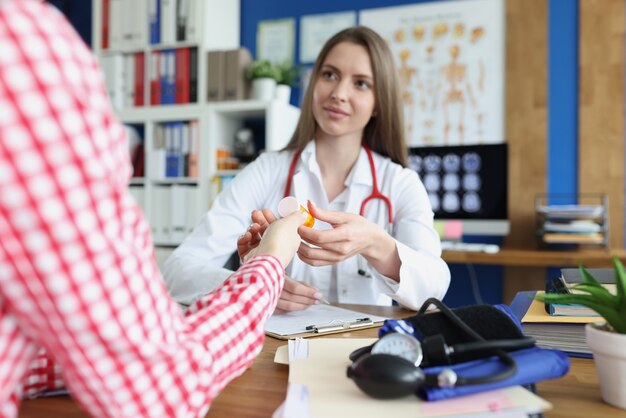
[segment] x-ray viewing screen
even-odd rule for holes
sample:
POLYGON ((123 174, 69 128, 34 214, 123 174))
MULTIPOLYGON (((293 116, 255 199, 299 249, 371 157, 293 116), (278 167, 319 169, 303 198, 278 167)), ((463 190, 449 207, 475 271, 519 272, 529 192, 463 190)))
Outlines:
POLYGON ((426 147, 409 148, 409 166, 418 173, 427 191, 436 219, 489 220, 507 220, 507 147, 506 143, 497 144, 456 146, 426 147))

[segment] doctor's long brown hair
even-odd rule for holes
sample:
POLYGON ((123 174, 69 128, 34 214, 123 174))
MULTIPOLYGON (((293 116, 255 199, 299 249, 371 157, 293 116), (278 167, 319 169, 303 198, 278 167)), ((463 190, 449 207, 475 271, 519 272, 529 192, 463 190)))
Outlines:
POLYGON ((405 167, 407 166, 407 146, 405 140, 403 120, 403 108, 401 103, 398 76, 394 63, 392 54, 386 42, 373 30, 364 26, 357 26, 340 31, 327 41, 318 56, 311 73, 311 79, 307 88, 302 104, 300 117, 296 128, 285 150, 303 149, 314 136, 317 124, 312 111, 313 91, 320 73, 320 69, 330 51, 339 43, 347 42, 363 46, 369 52, 374 78, 374 91, 376 103, 374 111, 375 116, 370 119, 364 129, 362 143, 374 151, 405 167))

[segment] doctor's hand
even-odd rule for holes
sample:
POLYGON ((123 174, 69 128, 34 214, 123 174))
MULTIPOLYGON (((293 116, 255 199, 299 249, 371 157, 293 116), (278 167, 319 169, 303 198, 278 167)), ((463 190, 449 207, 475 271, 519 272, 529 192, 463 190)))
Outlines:
POLYGON ((244 262, 254 255, 247 255, 250 251, 258 246, 265 231, 268 227, 270 223, 274 222, 277 219, 270 209, 265 209, 261 210, 254 210, 251 215, 252 223, 244 234, 238 238, 237 247, 238 254, 243 263, 244 262))
POLYGON ((251 216, 252 221, 258 224, 263 227, 266 227, 278 219, 270 209, 266 208, 265 209, 252 211, 251 216))
POLYGON ((301 244, 298 253, 300 259, 304 262, 313 266, 334 265, 359 253, 381 273, 395 280, 399 280, 399 268, 401 264, 394 239, 378 225, 371 222, 365 218, 356 214, 334 211, 323 210, 317 207, 313 202, 309 201, 308 206, 309 211, 315 218, 328 223, 333 227, 329 230, 317 230, 301 226, 298 232, 304 241, 320 248, 315 248, 305 244, 301 244))
POLYGON ((301 241, 297 231, 299 226, 302 225, 306 218, 306 214, 299 212, 276 221, 269 225, 263 225, 254 224, 249 227, 248 231, 238 239, 237 244, 238 253, 241 259, 245 262, 256 255, 263 254, 269 254, 275 256, 285 268, 287 266, 295 254, 301 241))

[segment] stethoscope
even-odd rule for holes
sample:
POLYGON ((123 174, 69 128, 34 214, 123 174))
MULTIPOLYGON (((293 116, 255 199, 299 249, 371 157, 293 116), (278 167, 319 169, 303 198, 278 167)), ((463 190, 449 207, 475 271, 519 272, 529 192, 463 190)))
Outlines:
MULTIPOLYGON (((363 200, 360 208, 359 215, 364 217, 366 204, 375 199, 381 199, 387 208, 388 222, 385 231, 391 235, 393 222, 393 215, 392 204, 389 198, 380 192, 377 182, 377 175, 372 153, 368 146, 362 145, 368 157, 372 178, 372 193, 363 200)), ((284 197, 290 196, 292 181, 299 158, 302 151, 301 149, 295 152, 289 168, 286 186, 285 185, 284 197)), ((365 261, 362 256, 358 256, 358 271, 359 275, 368 277, 370 276, 365 267, 365 261)))

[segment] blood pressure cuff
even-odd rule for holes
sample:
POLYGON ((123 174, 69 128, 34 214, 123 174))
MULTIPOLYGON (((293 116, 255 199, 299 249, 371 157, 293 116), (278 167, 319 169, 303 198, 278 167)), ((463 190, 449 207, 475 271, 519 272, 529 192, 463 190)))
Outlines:
MULTIPOLYGON (((435 387, 422 388, 418 394, 422 398, 429 401, 445 399, 500 388, 518 385, 529 385, 543 380, 561 377, 569 371, 570 362, 566 354, 559 350, 544 349, 535 347, 508 352, 517 364, 517 371, 512 377, 498 382, 447 388, 435 387)), ((485 340, 499 340, 520 338, 524 336, 518 319, 506 305, 477 305, 468 307, 451 309, 456 315, 485 340)), ((411 335, 421 341, 426 337, 439 334, 443 336, 448 345, 470 342, 475 340, 468 336, 439 311, 415 316, 401 320, 386 320, 379 332, 379 338, 390 332, 398 332, 411 335)), ((450 368, 460 376, 467 378, 491 375, 503 371, 507 366, 496 356, 477 360, 459 357, 455 364, 442 366, 428 367, 422 370, 427 374, 436 374, 444 368, 450 368)))

